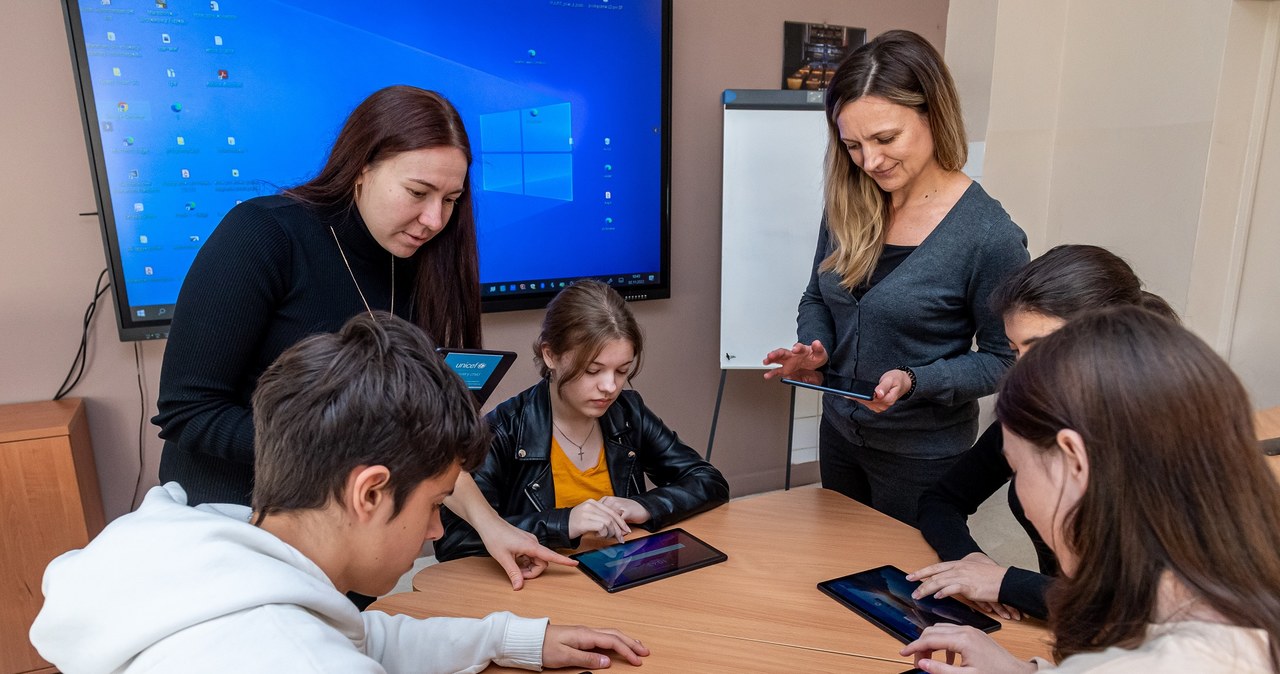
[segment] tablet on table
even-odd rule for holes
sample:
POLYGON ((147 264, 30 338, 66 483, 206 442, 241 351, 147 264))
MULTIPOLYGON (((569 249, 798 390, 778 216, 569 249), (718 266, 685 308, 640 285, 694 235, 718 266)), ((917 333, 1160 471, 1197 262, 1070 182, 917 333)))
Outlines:
POLYGON ((951 597, 936 599, 931 596, 915 599, 910 595, 921 583, 906 579, 906 573, 894 566, 888 565, 818 583, 818 589, 903 642, 910 643, 919 637, 924 628, 939 623, 948 623, 972 626, 984 632, 994 632, 1000 628, 1000 623, 951 597))
POLYGON ((728 556, 680 528, 676 528, 602 548, 570 555, 579 562, 579 568, 608 592, 614 592, 725 561, 728 556))

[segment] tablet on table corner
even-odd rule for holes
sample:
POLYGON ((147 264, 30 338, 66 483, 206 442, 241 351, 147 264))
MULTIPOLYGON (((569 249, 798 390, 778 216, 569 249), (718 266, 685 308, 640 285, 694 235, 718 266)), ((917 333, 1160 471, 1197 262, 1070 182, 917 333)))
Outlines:
POLYGON ((580 563, 577 567, 608 592, 614 592, 725 561, 727 555, 682 529, 675 528, 599 549, 569 555, 580 563))

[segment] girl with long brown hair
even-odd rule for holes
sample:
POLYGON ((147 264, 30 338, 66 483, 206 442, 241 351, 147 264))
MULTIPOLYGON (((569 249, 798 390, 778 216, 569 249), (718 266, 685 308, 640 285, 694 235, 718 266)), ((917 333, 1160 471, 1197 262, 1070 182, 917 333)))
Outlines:
MULTIPOLYGON (((1005 429, 1004 451, 1016 475, 1016 488, 1027 516, 1059 558, 1065 580, 1048 595, 1058 672, 1276 672, 1280 660, 1280 488, 1256 446, 1248 394, 1227 364, 1208 346, 1181 326, 1138 307, 1106 309, 1077 319, 1044 339, 1011 370, 997 403, 997 416, 1005 429)), ((956 626, 932 627, 902 652, 916 656, 919 668, 932 673, 1037 671, 1037 664, 1018 661, 981 632, 956 626), (936 650, 963 657, 963 668, 930 657, 936 650)))

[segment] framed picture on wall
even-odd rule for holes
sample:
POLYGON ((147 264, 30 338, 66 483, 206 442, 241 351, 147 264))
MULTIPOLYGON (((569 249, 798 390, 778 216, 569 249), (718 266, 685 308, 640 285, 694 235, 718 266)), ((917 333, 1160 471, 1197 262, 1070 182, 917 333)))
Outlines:
POLYGON ((839 63, 847 53, 863 45, 866 41, 866 30, 862 28, 795 22, 784 22, 784 48, 782 66, 782 89, 805 90, 821 90, 826 88, 839 63))

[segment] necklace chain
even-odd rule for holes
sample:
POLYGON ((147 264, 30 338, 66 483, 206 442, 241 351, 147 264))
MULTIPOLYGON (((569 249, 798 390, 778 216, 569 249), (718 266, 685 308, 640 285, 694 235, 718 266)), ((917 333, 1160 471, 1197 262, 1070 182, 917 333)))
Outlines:
POLYGON ((576 442, 565 433, 552 418, 553 427, 560 432, 562 437, 572 444, 578 449, 577 453, 580 461, 583 461, 585 452, 584 447, 585 443, 592 437, 596 424, 592 423, 587 435, 581 443, 576 442))
MULTIPOLYGON (((333 227, 329 226, 330 231, 333 237, 343 261, 356 288, 358 294, 371 318, 375 318, 370 305, 364 295, 351 267, 339 240, 333 227)), ((394 315, 395 299, 395 279, 394 264, 395 256, 391 255, 391 286, 390 307, 389 312, 394 315)))

